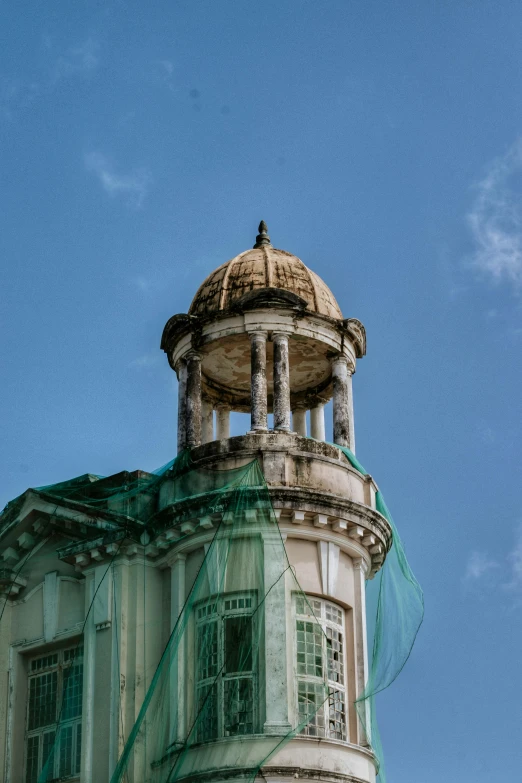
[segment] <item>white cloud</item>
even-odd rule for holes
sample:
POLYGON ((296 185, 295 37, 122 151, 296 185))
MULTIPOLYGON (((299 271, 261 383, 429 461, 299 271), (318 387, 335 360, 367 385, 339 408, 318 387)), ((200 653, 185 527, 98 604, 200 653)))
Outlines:
MULTIPOLYGON (((0 119, 13 120, 20 111, 29 108, 37 98, 52 95, 64 80, 76 76, 83 76, 95 70, 99 64, 99 54, 100 44, 90 36, 80 44, 72 46, 52 63, 38 69, 38 78, 27 80, 15 77, 0 75, 0 119)), ((53 42, 48 35, 44 34, 42 38, 42 46, 46 53, 53 49, 53 42)))
POLYGON ((510 568, 510 581, 505 585, 506 589, 520 593, 522 598, 522 524, 520 524, 516 532, 514 546, 508 557, 510 568))
POLYGON ((173 74, 174 68, 172 61, 168 60, 163 60, 162 59, 161 64, 169 76, 173 74))
POLYGON ((510 597, 510 609, 516 609, 522 606, 522 523, 520 523, 515 531, 514 543, 510 552, 503 556, 500 562, 491 558, 486 552, 475 550, 470 554, 462 580, 466 590, 472 590, 474 594, 478 591, 499 591, 510 597))
POLYGON ((172 92, 178 92, 179 88, 175 87, 174 80, 174 63, 170 60, 166 59, 164 60, 156 61, 155 66, 159 66, 159 80, 172 92))
POLYGON ((129 363, 129 367, 140 370, 149 368, 158 364, 162 356, 158 350, 153 353, 148 353, 136 358, 129 363))
POLYGON ((466 218, 476 247, 472 260, 473 266, 497 282, 504 281, 509 283, 517 290, 522 289, 522 189, 521 185, 522 163, 522 139, 519 139, 503 156, 498 158, 491 163, 484 178, 476 186, 476 199, 466 218))
POLYGON ((52 70, 52 78, 53 84, 72 75, 91 72, 99 65, 99 50, 100 46, 98 42, 90 37, 80 44, 70 47, 67 51, 65 55, 58 58, 52 70))
POLYGON ((463 581, 468 584, 475 583, 481 580, 491 571, 499 567, 499 565, 496 561, 489 558, 485 553, 477 551, 473 551, 470 555, 467 563, 466 570, 464 574, 463 581))
POLYGON ((122 196, 126 198, 128 204, 137 208, 141 207, 146 196, 152 180, 150 171, 146 168, 135 169, 128 174, 117 173, 112 162, 100 152, 93 151, 85 155, 84 160, 87 171, 94 173, 97 177, 106 193, 111 197, 122 196))
POLYGON ((134 277, 130 280, 131 284, 137 287, 141 291, 145 293, 149 292, 153 286, 152 280, 142 275, 139 275, 134 277))

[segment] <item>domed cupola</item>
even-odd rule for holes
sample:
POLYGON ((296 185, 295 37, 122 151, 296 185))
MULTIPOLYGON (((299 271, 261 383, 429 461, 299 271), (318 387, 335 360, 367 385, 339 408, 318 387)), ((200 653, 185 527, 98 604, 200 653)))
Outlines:
POLYGON ((307 310, 338 320, 344 318, 334 296, 326 284, 296 256, 284 250, 274 248, 271 243, 266 224, 262 221, 259 227, 259 233, 254 247, 241 253, 214 270, 201 285, 196 294, 189 309, 190 315, 207 315, 218 312, 230 310, 244 295, 260 289, 277 289, 290 292, 303 299, 307 310))
POLYGON ((322 441, 325 437, 324 404, 333 398, 334 440, 340 445, 354 446, 351 381, 357 359, 366 353, 365 327, 355 318, 344 319, 336 299, 325 283, 296 256, 272 246, 266 225, 262 220, 253 248, 241 253, 212 272, 199 288, 187 313, 172 316, 164 328, 161 345, 179 378, 178 445, 180 449, 229 437, 229 411, 251 413, 251 434, 267 432, 306 434, 306 411, 310 411, 311 436, 322 441), (273 426, 269 426, 268 415, 273 412, 273 426))

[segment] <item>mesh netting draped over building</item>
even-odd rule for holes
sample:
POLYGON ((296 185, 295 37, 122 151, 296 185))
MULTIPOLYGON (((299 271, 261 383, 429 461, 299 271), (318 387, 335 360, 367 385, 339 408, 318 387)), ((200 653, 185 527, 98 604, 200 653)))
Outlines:
MULTIPOLYGON (((109 508, 122 512, 134 504, 140 525, 101 525, 104 546, 113 544, 113 556, 96 588, 118 583, 117 554, 133 540, 139 546, 165 529, 161 522, 151 521, 155 497, 161 492, 168 492, 181 529, 197 516, 220 519, 194 571, 194 578, 154 674, 147 685, 145 698, 122 750, 111 781, 140 780, 161 783, 180 780, 215 766, 225 766, 229 747, 234 764, 250 780, 284 743, 300 732, 319 736, 327 718, 334 726, 336 708, 341 710, 337 739, 344 739, 341 722, 348 705, 339 701, 343 676, 335 662, 334 641, 321 620, 321 606, 303 592, 289 563, 264 478, 256 460, 239 469, 216 471, 193 468, 187 452, 153 474, 124 475, 122 486, 93 475, 33 491, 42 499, 67 499, 73 507, 93 506, 101 512, 109 508), (273 736, 259 732, 268 715, 260 714, 261 694, 281 687, 281 661, 278 648, 273 659, 259 651, 266 648, 266 633, 274 635, 285 612, 285 592, 298 599, 297 657, 294 669, 298 691, 297 705, 289 723, 273 736), (197 748, 210 740, 206 760, 197 748), (192 699, 185 686, 192 682, 192 699)), ((373 638, 370 677, 356 704, 372 747, 383 761, 375 715, 374 696, 393 682, 409 656, 422 616, 422 593, 408 565, 395 527, 389 554, 377 578, 366 584, 376 597, 367 603, 376 610, 367 620, 373 638)), ((37 781, 53 780, 55 747, 69 733, 71 692, 75 687, 75 657, 83 664, 83 639, 69 653, 72 665, 65 670, 57 720, 45 749, 47 756, 37 781)), ((144 600, 142 654, 146 660, 154 619, 146 615, 147 567, 142 564, 144 600)), ((37 567, 38 552, 30 552, 10 575, 15 582, 37 567)), ((4 530, 23 501, 23 497, 9 504, 2 515, 4 530)), ((361 473, 365 472, 347 448, 341 451, 361 473)), ((86 624, 95 612, 96 593, 87 610, 86 624)), ((379 492, 378 502, 384 516, 393 524, 379 492)), ((54 535, 55 521, 41 535, 54 535)))

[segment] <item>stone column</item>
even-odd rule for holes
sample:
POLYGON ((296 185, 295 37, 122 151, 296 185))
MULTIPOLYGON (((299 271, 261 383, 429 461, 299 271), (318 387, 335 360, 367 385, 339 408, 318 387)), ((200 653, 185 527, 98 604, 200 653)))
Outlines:
POLYGON ((187 366, 185 360, 180 360, 176 366, 176 370, 178 381, 178 430, 177 447, 178 455, 186 446, 186 405, 187 383, 187 366))
MULTIPOLYGON (((354 620, 355 642, 355 655, 356 699, 360 698, 364 691, 368 677, 368 660, 366 614, 366 599, 365 584, 367 565, 363 558, 353 558, 354 582, 354 620)), ((370 730, 370 706, 367 701, 363 706, 364 723, 358 718, 357 744, 366 745, 371 743, 370 730)))
POLYGON ((293 427, 293 431, 302 436, 306 438, 307 432, 306 413, 306 409, 304 405, 300 405, 295 408, 292 413, 293 427))
POLYGON ((211 402, 207 400, 203 400, 201 409, 202 411, 202 443, 208 443, 214 440, 213 406, 211 402))
POLYGON ((217 432, 216 436, 217 440, 228 439, 230 436, 230 406, 223 404, 218 404, 216 408, 216 426, 217 432))
POLYGON ((186 356, 187 366, 187 382, 186 405, 186 440, 187 446, 191 448, 200 445, 201 440, 201 356, 197 353, 192 351, 186 356))
POLYGON ((355 455, 355 445, 354 422, 353 390, 352 387, 353 369, 348 365, 348 405, 349 427, 349 437, 350 449, 355 455))
POLYGON ((325 430, 324 404, 320 403, 318 405, 311 409, 310 415, 311 423, 311 437, 317 440, 325 441, 326 437, 325 430))
POLYGON ((348 361, 346 357, 342 356, 338 356, 332 360, 333 394, 333 439, 336 444, 350 448, 350 429, 349 380, 348 361))
POLYGON ((251 348, 251 431, 267 431, 267 390, 266 367, 266 332, 258 331, 250 332, 251 348))
POLYGON ((274 429, 279 430, 290 431, 290 390, 289 367, 288 334, 284 333, 273 333, 274 355, 274 393, 273 397, 274 429))
MULTIPOLYGON (((176 656, 177 660, 171 663, 170 674, 171 702, 172 708, 171 733, 171 741, 183 744, 186 740, 185 685, 186 678, 185 665, 185 651, 180 647, 176 653, 174 644, 171 654, 176 656)), ((185 589, 186 555, 182 553, 176 553, 170 562, 171 574, 171 634, 174 629, 184 606, 186 598, 185 589)), ((185 636, 180 628, 178 634, 175 635, 179 645, 184 644, 185 636)))

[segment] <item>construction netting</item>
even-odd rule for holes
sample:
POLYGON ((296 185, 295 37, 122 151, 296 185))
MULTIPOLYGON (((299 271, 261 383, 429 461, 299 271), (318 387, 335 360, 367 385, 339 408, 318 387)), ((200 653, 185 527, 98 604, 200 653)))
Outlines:
MULTIPOLYGON (((375 712, 375 695, 393 682, 409 656, 423 613, 422 591, 409 568, 399 536, 381 495, 377 493, 377 509, 390 523, 394 536, 383 567, 367 585, 367 620, 370 656, 367 686, 354 705, 346 704, 342 642, 326 630, 319 613, 322 607, 304 593, 289 562, 263 473, 257 460, 227 471, 193 466, 188 450, 154 473, 126 472, 107 478, 90 475, 33 490, 33 496, 55 506, 39 536, 63 555, 64 542, 57 533, 61 518, 66 528, 76 513, 86 541, 98 540, 113 555, 94 585, 82 631, 88 626, 104 580, 111 580, 115 619, 124 586, 118 557, 131 540, 144 549, 166 532, 176 530, 175 562, 170 563, 172 578, 180 580, 166 624, 164 613, 149 605, 157 587, 157 571, 143 562, 141 579, 133 599, 141 608, 141 623, 136 632, 143 677, 130 715, 122 693, 114 706, 119 737, 111 783, 168 783, 233 769, 244 780, 254 781, 262 769, 294 736, 329 737, 342 741, 354 736, 353 715, 358 713, 368 744, 375 753, 381 781, 386 782, 375 712), (289 657, 289 634, 295 634, 296 658, 289 657), (202 542, 194 555, 193 536, 202 542)), ((47 716, 49 728, 28 751, 26 783, 40 783, 80 771, 79 739, 73 739, 76 675, 85 654, 82 636, 64 663, 56 716, 47 716)), ((0 519, 2 535, 15 524, 27 496, 9 502, 0 519)), ((46 549, 35 547, 16 564, 11 578, 24 577, 46 549)), ((366 473, 352 453, 343 447, 342 451, 355 470, 366 473)), ((29 712, 41 721, 44 708, 30 702, 29 712)), ((121 650, 116 650, 114 660, 119 663, 121 650)), ((116 647, 123 642, 115 633, 116 647)))
MULTIPOLYGON (((388 552, 384 563, 373 579, 366 581, 366 607, 368 646, 370 652, 369 671, 365 689, 356 701, 357 711, 371 745, 380 763, 380 780, 385 783, 386 779, 383 752, 376 714, 375 696, 391 685, 401 672, 409 657, 424 616, 424 598, 422 590, 409 565, 400 536, 380 490, 376 494, 376 510, 386 518, 392 529, 392 545, 388 552)), ((349 448, 339 447, 353 467, 364 476, 367 472, 349 448)))

